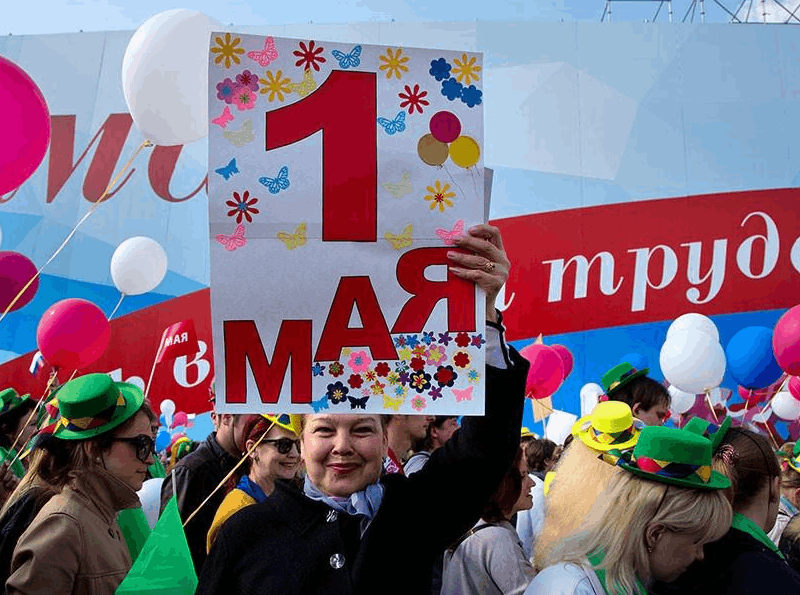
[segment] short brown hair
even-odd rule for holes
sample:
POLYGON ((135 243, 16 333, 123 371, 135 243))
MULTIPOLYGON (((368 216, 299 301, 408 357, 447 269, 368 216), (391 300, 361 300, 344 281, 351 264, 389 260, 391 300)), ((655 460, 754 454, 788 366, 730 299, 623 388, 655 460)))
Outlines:
POLYGON ((556 451, 557 445, 552 441, 545 438, 535 439, 528 444, 525 451, 527 467, 529 471, 537 471, 541 472, 546 470, 546 461, 553 458, 556 451))
POLYGON ((523 456, 522 448, 518 447, 516 455, 513 462, 490 499, 484 507, 481 518, 488 522, 497 522, 503 520, 508 520, 509 514, 512 509, 519 498, 522 490, 522 477, 519 471, 519 467, 523 456))
POLYGON ((625 402, 633 409, 634 405, 638 403, 643 410, 648 410, 657 405, 670 406, 671 398, 665 386, 658 382, 646 376, 641 376, 609 392, 608 396, 610 400, 625 402))
POLYGON ((714 455, 714 467, 731 480, 731 500, 735 510, 744 508, 751 504, 760 491, 775 477, 781 476, 781 467, 768 441, 764 436, 740 427, 731 427, 714 455))

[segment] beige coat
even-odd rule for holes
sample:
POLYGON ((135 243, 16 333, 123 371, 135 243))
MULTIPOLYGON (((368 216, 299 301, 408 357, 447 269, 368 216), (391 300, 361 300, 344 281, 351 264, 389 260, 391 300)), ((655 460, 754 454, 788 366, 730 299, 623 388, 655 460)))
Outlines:
POLYGON ((132 562, 126 543, 116 522, 117 511, 139 505, 138 496, 132 488, 105 470, 82 471, 63 491, 52 498, 42 509, 20 539, 13 555, 10 576, 6 584, 6 594, 12 595, 112 595, 131 567, 132 562))

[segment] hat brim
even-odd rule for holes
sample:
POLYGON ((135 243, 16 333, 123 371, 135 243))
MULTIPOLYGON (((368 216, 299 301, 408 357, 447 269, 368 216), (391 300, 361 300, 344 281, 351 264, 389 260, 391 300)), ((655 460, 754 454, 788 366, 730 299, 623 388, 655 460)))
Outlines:
POLYGON ((620 450, 625 450, 635 446, 638 441, 640 430, 634 426, 634 432, 632 438, 624 443, 616 444, 610 444, 602 443, 594 439, 590 432, 591 424, 591 416, 585 416, 574 423, 572 429, 572 434, 583 442, 585 445, 594 450, 604 452, 615 449, 620 450))
POLYGON ((111 419, 105 424, 91 429, 78 431, 72 430, 61 424, 60 420, 56 422, 57 426, 52 435, 57 438, 65 440, 80 440, 92 438, 105 433, 117 427, 135 415, 141 407, 144 401, 144 394, 138 387, 132 384, 119 382, 114 384, 121 392, 126 402, 125 407, 115 412, 111 419))
POLYGON ((726 489, 731 486, 730 480, 719 472, 712 470, 708 483, 703 482, 700 478, 695 475, 688 479, 682 478, 676 478, 659 475, 644 471, 620 459, 617 464, 625 470, 635 475, 649 480, 687 488, 706 490, 726 489))
POLYGON ((718 429, 714 434, 711 439, 712 447, 712 453, 715 452, 725 437, 732 424, 732 419, 730 416, 726 416, 723 420, 718 429))
POLYGON ((605 393, 611 398, 614 392, 623 387, 635 379, 640 377, 645 376, 649 373, 649 368, 644 368, 635 372, 624 378, 615 386, 606 390, 605 393))
POLYGON ((30 400, 30 394, 25 395, 21 396, 20 395, 19 400, 15 406, 0 414, 0 416, 6 415, 16 410, 26 402, 30 400))

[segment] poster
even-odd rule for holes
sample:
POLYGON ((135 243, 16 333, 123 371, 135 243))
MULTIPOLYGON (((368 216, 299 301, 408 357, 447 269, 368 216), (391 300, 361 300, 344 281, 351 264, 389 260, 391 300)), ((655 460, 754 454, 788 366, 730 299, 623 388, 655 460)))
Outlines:
POLYGON ((454 249, 451 239, 484 219, 482 58, 481 54, 218 33, 211 37, 209 81, 209 208, 212 312, 218 399, 219 411, 356 412, 424 414, 483 414, 485 300, 479 289, 447 272, 447 252, 454 249))

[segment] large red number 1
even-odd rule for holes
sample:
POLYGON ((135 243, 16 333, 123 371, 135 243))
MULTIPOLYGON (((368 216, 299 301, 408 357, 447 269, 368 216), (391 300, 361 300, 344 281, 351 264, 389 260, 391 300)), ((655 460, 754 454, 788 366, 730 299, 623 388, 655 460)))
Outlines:
POLYGON ((377 106, 376 73, 342 71, 334 70, 319 88, 302 100, 266 114, 266 151, 295 143, 319 131, 323 130, 323 154, 322 241, 377 241, 377 106))

